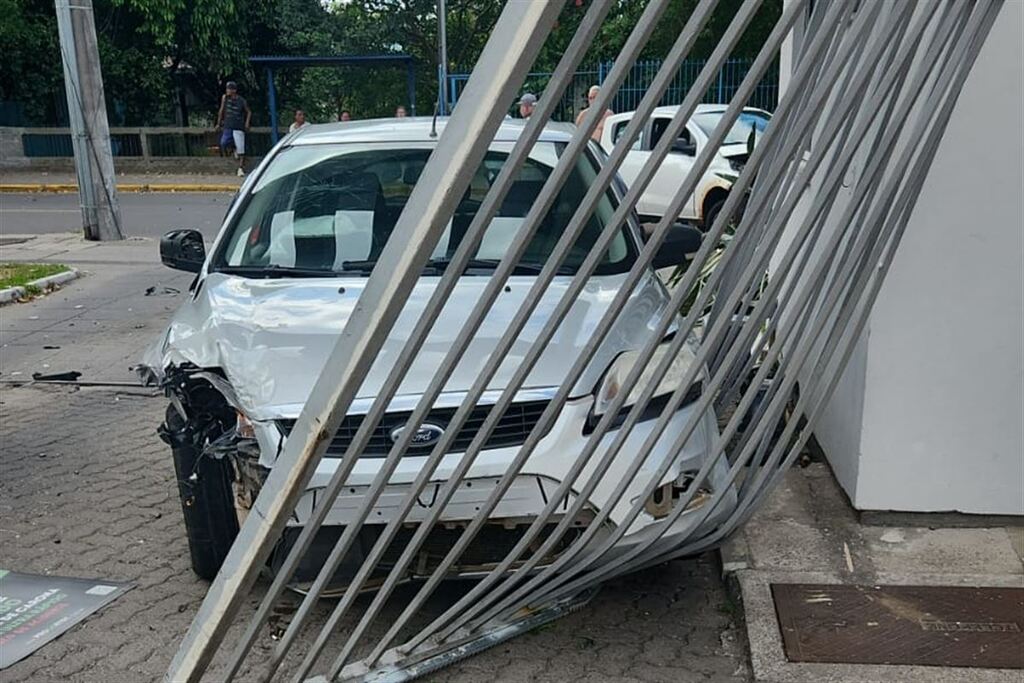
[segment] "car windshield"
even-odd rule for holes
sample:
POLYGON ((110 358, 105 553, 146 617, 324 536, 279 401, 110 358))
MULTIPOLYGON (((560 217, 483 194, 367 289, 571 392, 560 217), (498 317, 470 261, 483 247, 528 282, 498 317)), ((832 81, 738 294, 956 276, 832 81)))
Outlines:
MULTIPOLYGON (((722 144, 727 145, 747 143, 752 130, 756 130, 755 136, 759 138, 767 126, 770 118, 762 112, 742 111, 733 125, 722 144)), ((698 113, 692 118, 706 135, 710 136, 721 121, 724 112, 698 113)))
MULTIPOLYGON (((368 275, 388 240, 434 146, 427 143, 348 143, 293 146, 281 151, 260 178, 225 238, 214 261, 214 269, 256 277, 301 277, 342 275, 368 275)), ((538 141, 520 170, 497 214, 491 222, 465 274, 472 275, 492 272, 511 244, 546 179, 550 176, 564 145, 538 141)), ((536 273, 545 262, 598 173, 597 163, 589 152, 579 158, 516 267, 515 274, 536 273)), ((510 152, 512 145, 495 143, 486 155, 433 252, 427 274, 438 274, 448 263, 510 152)), ((610 191, 603 196, 558 273, 575 274, 615 210, 614 196, 610 191)), ((599 274, 625 272, 635 259, 636 245, 622 228, 614 237, 595 272, 599 274)))

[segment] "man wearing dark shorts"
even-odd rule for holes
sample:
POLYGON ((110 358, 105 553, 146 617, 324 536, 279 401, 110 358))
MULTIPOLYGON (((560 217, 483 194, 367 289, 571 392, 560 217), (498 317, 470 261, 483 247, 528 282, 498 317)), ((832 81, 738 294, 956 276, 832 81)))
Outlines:
POLYGON ((220 143, 222 152, 233 145, 238 163, 237 176, 244 177, 245 132, 249 130, 251 118, 251 111, 248 106, 246 100, 237 93, 237 84, 230 80, 226 85, 226 94, 223 95, 218 115, 218 127, 222 128, 220 143))

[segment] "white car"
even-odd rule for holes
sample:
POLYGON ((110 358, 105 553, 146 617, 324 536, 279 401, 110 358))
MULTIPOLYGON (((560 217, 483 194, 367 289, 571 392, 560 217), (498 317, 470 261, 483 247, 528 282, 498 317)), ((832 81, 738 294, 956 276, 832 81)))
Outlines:
MULTIPOLYGON (((189 296, 144 360, 143 371, 164 385, 171 400, 160 434, 172 447, 195 572, 210 579, 216 572, 324 366, 435 144, 428 118, 307 126, 283 139, 243 187, 208 255, 196 231, 176 231, 165 236, 160 249, 166 265, 198 273, 189 296)), ((669 297, 650 268, 558 417, 456 570, 469 577, 501 558, 540 510, 584 445, 589 431, 625 374, 669 297)), ((457 334, 571 136, 573 127, 552 125, 543 132, 485 236, 474 261, 465 271, 329 516, 295 580, 309 580, 360 503, 393 442, 457 334)), ((622 283, 641 246, 639 227, 632 216, 612 243, 600 265, 467 475, 407 578, 432 567, 437 548, 451 543, 507 468, 622 283)), ((545 259, 596 175, 601 153, 592 142, 566 182, 502 295, 495 304, 375 506, 341 572, 350 577, 383 524, 392 519, 409 486, 517 310, 545 259)), ((326 485, 462 236, 522 130, 521 122, 504 122, 356 399, 317 469, 280 545, 285 550, 309 516, 318 492, 326 485)), ((481 420, 504 387, 620 200, 614 187, 608 191, 471 418, 432 477, 438 483, 450 476, 481 420)), ((650 472, 667 458, 675 459, 656 500, 660 510, 687 486, 718 434, 714 414, 706 414, 681 453, 668 449, 690 417, 700 386, 673 418, 641 472, 650 472)), ((635 457, 679 376, 670 372, 603 482, 613 482, 635 457)), ((640 480, 612 509, 608 530, 622 520, 643 484, 640 480)), ((622 542, 627 546, 664 512, 643 512, 622 542)), ((589 503, 595 511, 605 505, 613 484, 601 483, 589 503)), ((724 458, 713 471, 708 488, 726 491, 724 458)), ((420 521, 433 503, 426 492, 407 521, 420 521)), ((675 365, 678 373, 693 353, 687 348, 675 365)), ((679 254, 663 250, 656 265, 679 254)), ((698 509, 707 498, 698 494, 690 504, 698 509)), ((611 431, 600 443, 606 449, 616 432, 611 431)), ((672 544, 672 527, 661 542, 672 544)))
MULTIPOLYGON (((748 143, 752 130, 756 138, 764 129, 770 119, 770 113, 750 107, 744 109, 679 214, 680 219, 696 223, 706 230, 711 226, 749 154, 748 143)), ((700 104, 677 141, 637 203, 637 210, 643 221, 655 221, 663 217, 669 204, 692 167, 697 156, 707 144, 710 134, 718 124, 727 107, 719 104, 700 104)), ((669 123, 678 110, 678 106, 663 106, 655 109, 619 169, 619 174, 628 185, 634 182, 669 123)), ((634 111, 610 115, 605 122, 601 140, 603 149, 609 154, 633 117, 634 111)))

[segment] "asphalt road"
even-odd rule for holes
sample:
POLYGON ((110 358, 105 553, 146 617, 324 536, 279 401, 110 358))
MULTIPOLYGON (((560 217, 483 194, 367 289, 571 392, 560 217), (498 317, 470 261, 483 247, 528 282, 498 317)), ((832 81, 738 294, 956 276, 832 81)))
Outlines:
MULTIPOLYGON (((209 240, 216 235, 233 195, 226 193, 120 193, 119 198, 125 231, 128 236, 156 238, 173 229, 188 228, 199 229, 209 240)), ((78 231, 81 227, 77 194, 27 194, 1 193, 0 198, 0 234, 39 234, 78 231)))

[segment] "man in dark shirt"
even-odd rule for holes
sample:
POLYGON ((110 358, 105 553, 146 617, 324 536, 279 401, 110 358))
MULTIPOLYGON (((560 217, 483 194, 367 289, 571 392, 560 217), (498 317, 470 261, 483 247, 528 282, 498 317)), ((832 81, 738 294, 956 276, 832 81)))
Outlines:
POLYGON ((230 80, 226 85, 226 94, 222 96, 218 117, 218 126, 223 131, 220 140, 221 150, 225 151, 229 146, 233 146, 238 163, 237 175, 241 178, 244 174, 245 132, 250 129, 251 112, 245 99, 237 94, 237 84, 230 80))

